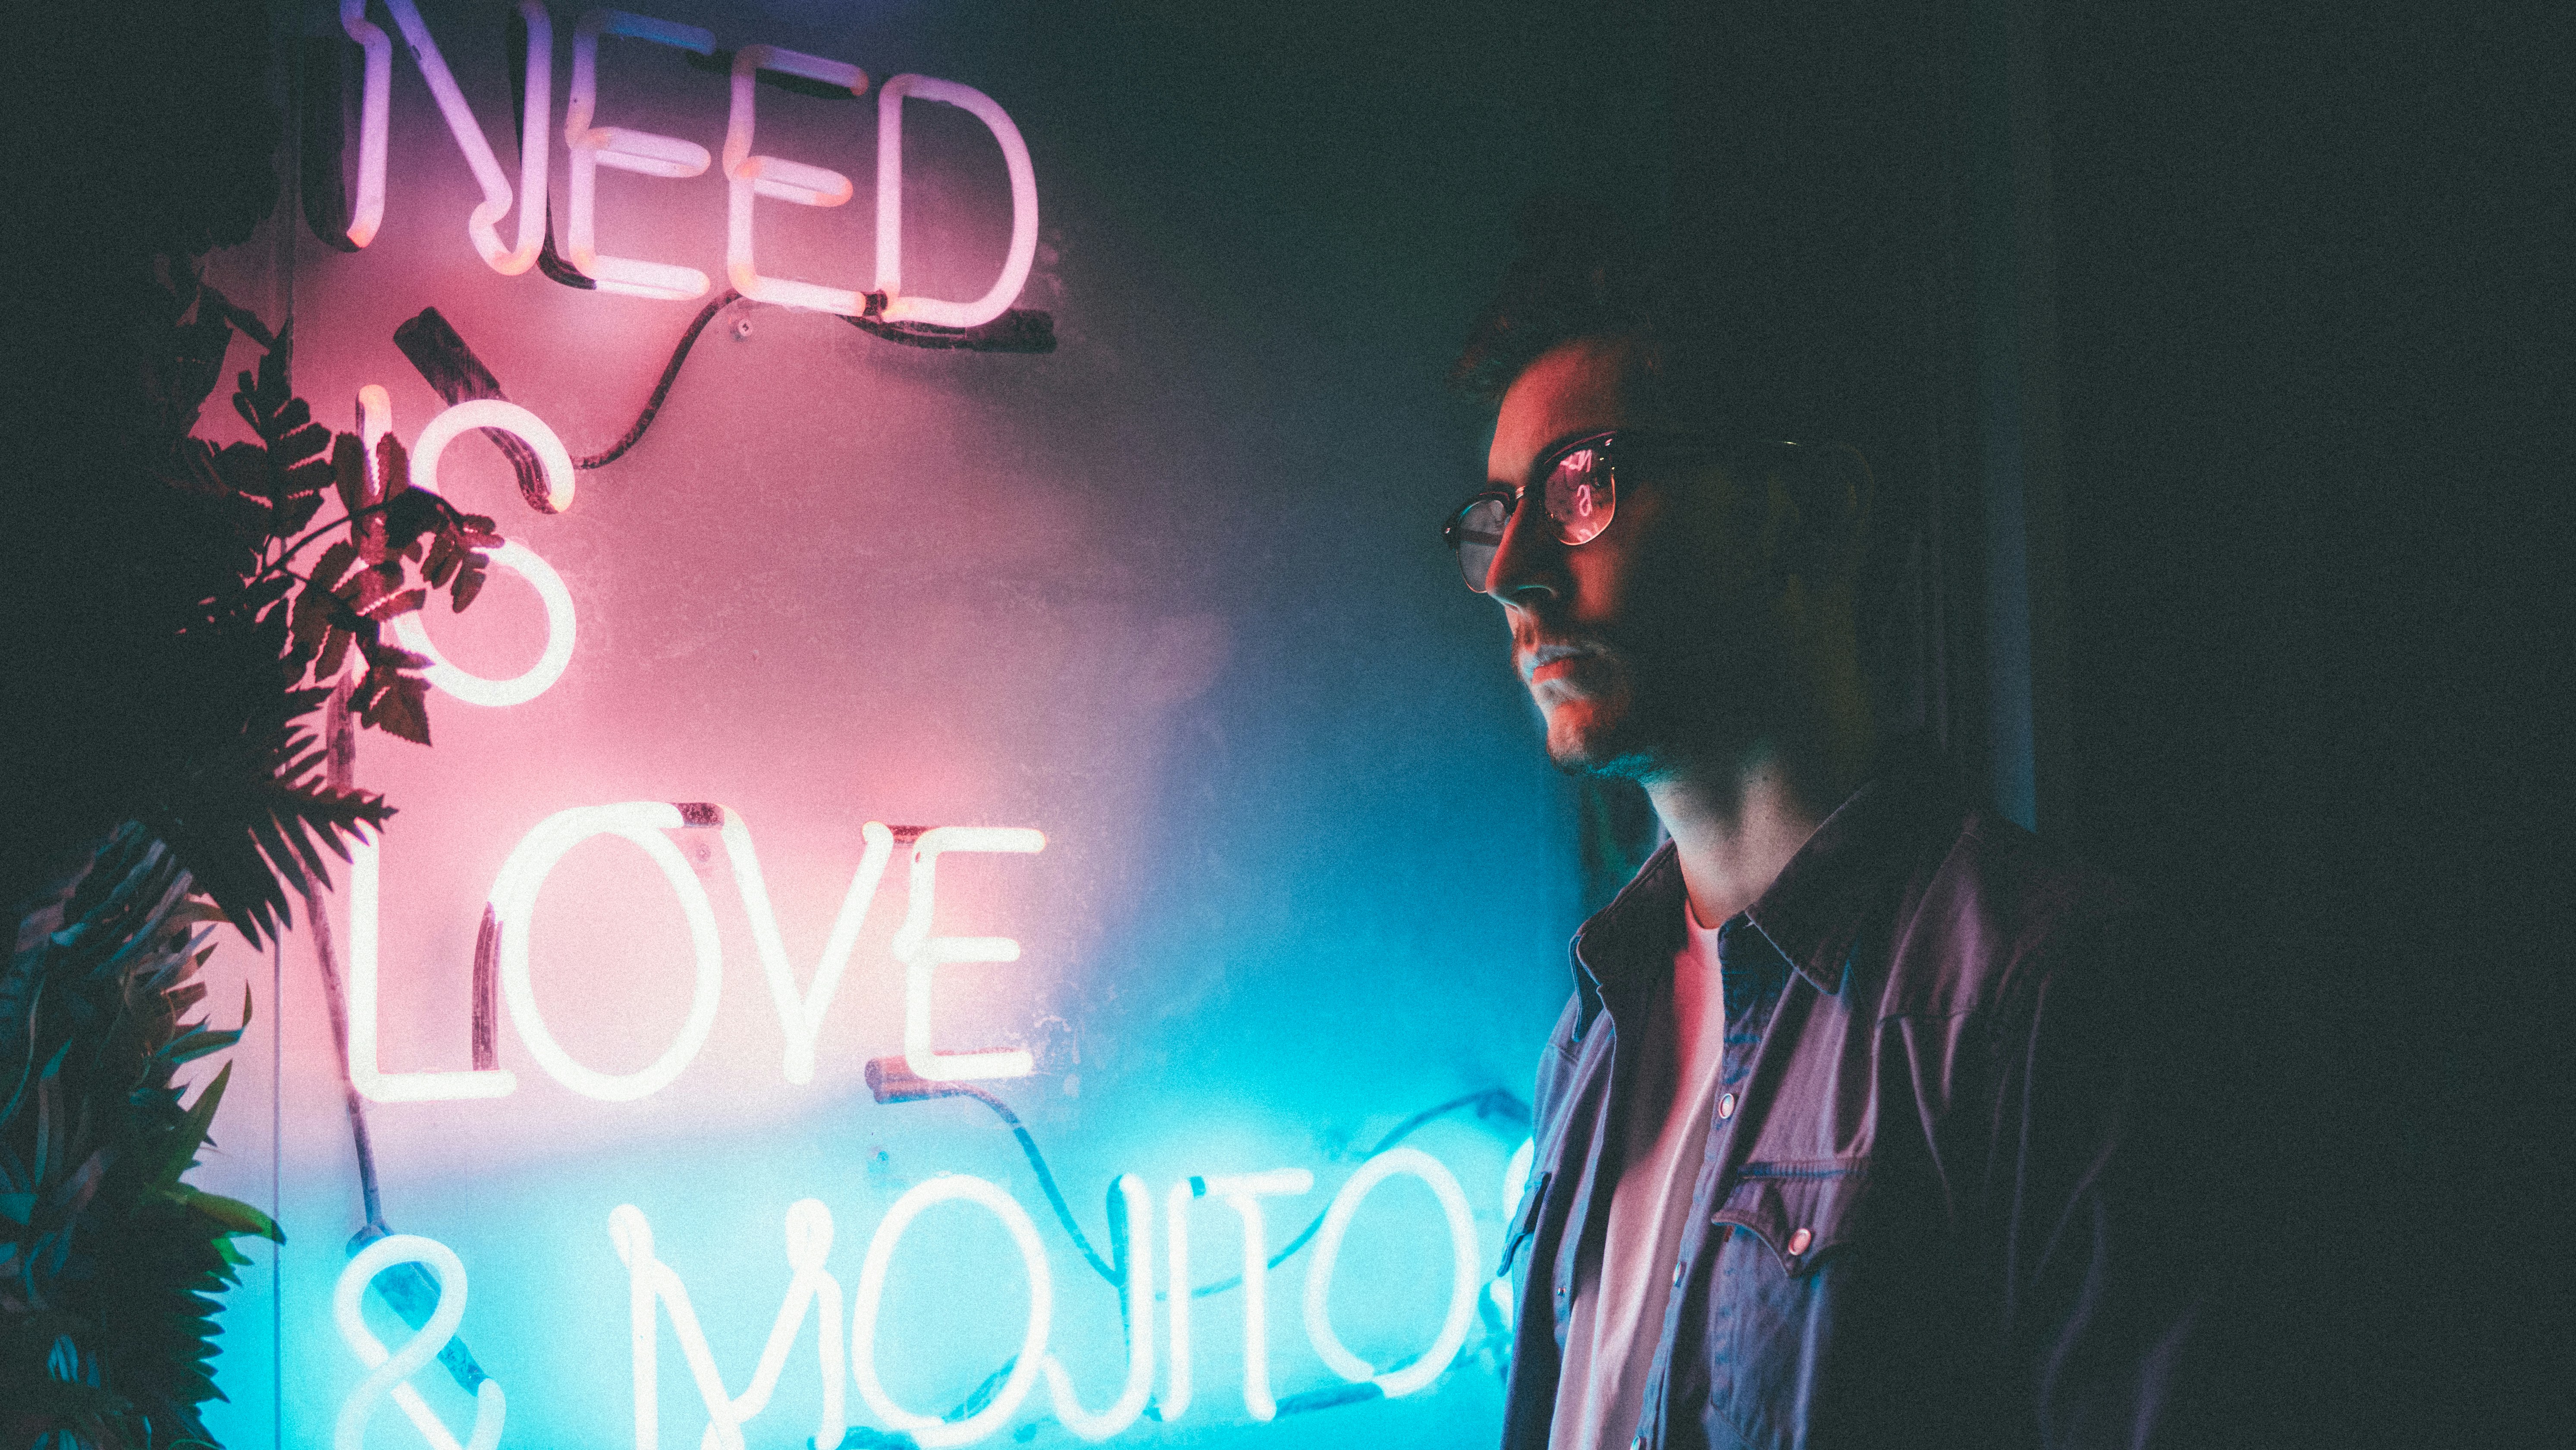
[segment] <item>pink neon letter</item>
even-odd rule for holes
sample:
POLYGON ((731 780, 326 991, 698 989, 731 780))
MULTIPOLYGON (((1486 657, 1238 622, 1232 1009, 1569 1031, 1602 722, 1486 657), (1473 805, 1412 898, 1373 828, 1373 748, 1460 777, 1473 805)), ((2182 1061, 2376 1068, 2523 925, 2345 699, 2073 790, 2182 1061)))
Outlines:
POLYGON ((748 828, 734 811, 722 807, 722 836, 786 1039, 784 1071, 788 1082, 802 1084, 813 1080, 820 1026, 836 994, 892 851, 893 835, 887 826, 871 820, 862 826, 863 855, 842 902, 810 985, 800 994, 796 988, 787 954, 748 828))
POLYGON ((631 1101, 650 1095, 673 1080, 703 1045, 713 1026, 721 987, 721 949, 712 907, 690 864, 661 832, 686 825, 677 806, 658 801, 566 809, 542 821, 510 854, 498 875, 489 904, 499 925, 502 984, 507 1007, 528 1050, 556 1080, 584 1095, 607 1101, 631 1101), (548 874, 563 855, 584 841, 601 834, 617 835, 645 850, 676 894, 689 926, 696 957, 695 985, 687 1021, 659 1059, 637 1072, 612 1076, 575 1062, 545 1026, 534 996, 528 937, 533 910, 548 874))
POLYGON ((388 1073, 379 1068, 380 892, 379 844, 360 840, 350 845, 348 940, 350 944, 350 970, 347 1009, 347 1050, 351 1082, 364 1096, 379 1102, 415 1102, 498 1098, 515 1092, 515 1075, 505 1070, 485 1070, 388 1073))
POLYGON ((1022 1049, 943 1054, 932 1051, 930 1020, 933 978, 938 967, 946 963, 1016 961, 1021 953, 1017 940, 1005 937, 930 937, 936 859, 945 852, 1035 853, 1044 850, 1045 836, 1035 829, 994 827, 937 827, 924 833, 914 847, 907 914, 892 943, 894 953, 906 966, 907 998, 904 1056, 911 1071, 924 1078, 947 1081, 1025 1076, 1034 1071, 1033 1055, 1022 1049))
POLYGON ((649 176, 684 178, 701 174, 712 161, 706 149, 676 137, 615 127, 591 127, 597 104, 597 61, 600 35, 609 34, 644 40, 705 55, 715 50, 711 31, 605 8, 586 12, 577 26, 565 134, 571 158, 567 251, 570 262, 606 291, 667 300, 685 300, 705 294, 711 283, 705 273, 684 266, 597 255, 595 248, 595 171, 601 165, 649 176))
MULTIPOLYGON (((512 539, 489 551, 493 563, 521 574, 538 592, 547 616, 547 643, 537 663, 518 676, 497 681, 470 674, 447 661, 430 640, 419 613, 398 616, 393 624, 401 646, 430 658, 427 679, 444 692, 474 705, 504 707, 527 702, 551 687, 567 668, 575 643, 575 615, 571 597, 560 576, 534 551, 512 539)), ((569 454, 553 430, 528 409, 495 398, 458 403, 439 414, 418 436, 411 473, 416 487, 439 493, 437 470, 445 449, 456 437, 473 428, 501 428, 530 443, 540 458, 548 484, 550 508, 559 513, 573 501, 575 474, 569 454)), ((363 429, 374 429, 377 437, 391 426, 382 388, 361 389, 363 429)))
MULTIPOLYGON (((468 239, 487 263, 504 275, 518 275, 532 265, 541 246, 548 157, 542 142, 524 146, 521 161, 521 211, 517 248, 503 245, 495 225, 513 204, 512 192, 481 127, 464 98, 413 0, 384 0, 485 198, 467 218, 468 239)), ((348 236, 359 248, 368 245, 380 228, 385 200, 385 168, 389 129, 390 39, 365 18, 365 0, 340 0, 342 29, 366 51, 362 104, 359 189, 348 236)), ((518 8, 529 29, 524 132, 532 137, 543 136, 551 108, 551 32, 549 16, 536 0, 519 0, 518 8)))
POLYGON ((1038 232, 1038 205, 1032 165, 1020 131, 999 105, 981 92, 958 83, 905 73, 885 82, 879 93, 877 289, 889 298, 884 315, 888 321, 913 321, 958 328, 974 327, 1000 316, 1018 296, 1031 270, 1038 232), (901 295, 902 201, 902 101, 908 95, 965 109, 985 123, 1000 145, 1008 173, 1013 209, 1012 238, 999 279, 983 298, 970 304, 901 295))
POLYGON ((868 83, 864 72, 855 66, 766 45, 753 45, 738 51, 731 71, 731 99, 724 162, 728 185, 728 273, 735 290, 754 300, 856 316, 865 312, 865 297, 858 291, 760 276, 754 264, 753 209, 755 195, 816 207, 838 207, 855 194, 850 179, 837 171, 750 152, 755 132, 755 74, 763 69, 805 77, 848 89, 853 96, 863 94, 868 83))

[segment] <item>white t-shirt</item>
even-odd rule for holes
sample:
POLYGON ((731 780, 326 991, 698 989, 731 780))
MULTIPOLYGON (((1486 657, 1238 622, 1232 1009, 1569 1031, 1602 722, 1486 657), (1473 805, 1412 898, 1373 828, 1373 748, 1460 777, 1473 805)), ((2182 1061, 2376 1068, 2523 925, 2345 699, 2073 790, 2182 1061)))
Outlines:
POLYGON ((1673 959, 1671 992, 1658 995, 1643 1031, 1631 1039, 1642 1053, 1619 1130, 1625 1148, 1604 1231, 1578 1248, 1575 1292, 1551 1429, 1551 1450, 1625 1450, 1639 1429, 1646 1386, 1659 1344, 1692 1192, 1704 1157, 1713 1093, 1721 1067, 1726 1020, 1718 957, 1718 929, 1700 926, 1684 898, 1685 936, 1673 959))

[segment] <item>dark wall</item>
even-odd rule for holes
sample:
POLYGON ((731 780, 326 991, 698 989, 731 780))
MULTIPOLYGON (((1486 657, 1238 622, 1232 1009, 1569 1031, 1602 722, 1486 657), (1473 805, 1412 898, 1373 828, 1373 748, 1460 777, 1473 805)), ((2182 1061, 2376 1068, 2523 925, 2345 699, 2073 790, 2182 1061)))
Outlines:
POLYGON ((2046 24, 2069 540, 2070 831, 2096 859, 2163 884, 2218 952, 2197 970, 2229 1072, 2247 1193, 2211 1206, 2211 1248, 2237 1261, 2241 1293, 2218 1337, 2245 1375, 2234 1427, 2269 1443, 2520 1444, 2567 1415, 2568 1314, 2549 1305, 2565 1215, 2563 1085, 2565 989, 2536 912, 2566 881, 2539 847, 2567 774, 2563 749, 2540 749, 2540 701, 2566 670, 2566 635, 2539 602, 2567 572, 2569 166, 2564 50, 2540 26, 2472 6, 2402 16, 2392 6, 2297 13, 2056 5, 2046 24))
POLYGON ((2220 1282, 2202 1338, 2196 1441, 2253 1444, 2527 1443, 2531 1425, 2567 1422, 2566 1191, 2563 952, 2541 918, 2568 878, 2550 850, 2567 796, 2565 732, 2544 704, 2565 689, 2570 419, 2571 152, 2563 27, 2498 13, 1994 3, 1895 5, 1708 0, 1672 6, 1675 229, 1739 276, 1740 322, 1777 360, 1779 391, 1817 421, 1866 440, 1933 565, 1922 586, 1929 713, 1970 775, 2000 792, 2011 743, 1993 732, 1989 522, 1998 175, 2039 191, 2041 249, 2002 262, 2054 287, 2038 402, 2054 402, 2063 511, 2063 608, 2035 695, 2063 702, 2040 759, 2041 827, 2156 893, 2172 921, 2171 996, 2188 1025, 2189 1074, 2156 1084, 2150 1111, 2187 1117, 2206 1150, 2206 1250, 2220 1282), (2017 24, 2032 105, 2016 135, 1992 46, 2017 24))

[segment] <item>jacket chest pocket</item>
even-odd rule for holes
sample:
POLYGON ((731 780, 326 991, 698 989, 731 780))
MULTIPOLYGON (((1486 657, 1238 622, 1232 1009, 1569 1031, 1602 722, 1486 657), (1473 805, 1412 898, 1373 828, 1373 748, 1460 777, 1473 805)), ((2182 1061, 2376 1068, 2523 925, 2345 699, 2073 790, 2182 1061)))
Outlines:
POLYGON ((1806 1445, 1819 1398, 1851 1390, 1839 1384, 1836 1319, 1865 1246, 1854 1242, 1867 1175, 1865 1158, 1745 1163, 1710 1221, 1726 1236, 1717 1247, 1706 1300, 1707 1413, 1722 1421, 1725 1434, 1711 1433, 1711 1443, 1726 1444, 1730 1438, 1761 1448, 1806 1445))

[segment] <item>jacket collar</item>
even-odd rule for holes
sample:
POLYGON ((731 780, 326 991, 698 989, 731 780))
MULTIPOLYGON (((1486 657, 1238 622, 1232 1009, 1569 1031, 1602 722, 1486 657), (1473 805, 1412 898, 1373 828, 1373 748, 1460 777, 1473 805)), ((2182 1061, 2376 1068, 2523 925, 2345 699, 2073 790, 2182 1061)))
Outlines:
MULTIPOLYGON (((1871 903, 1884 900, 1897 875, 1905 871, 1926 828, 1954 829, 1964 807, 1949 765, 1924 741, 1906 739, 1891 743, 1878 770, 1822 823, 1746 913, 1751 922, 1794 969, 1825 995, 1840 994, 1871 903)), ((1606 1005, 1617 1015, 1631 1004, 1680 944, 1683 885, 1674 844, 1667 839, 1612 901, 1583 925, 1572 942, 1581 1029, 1606 1005)))

